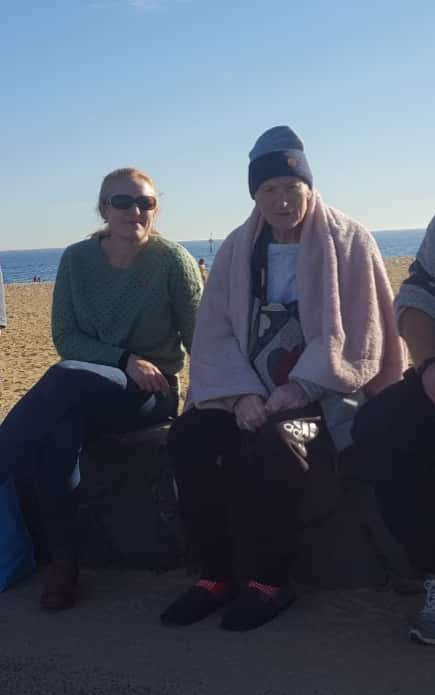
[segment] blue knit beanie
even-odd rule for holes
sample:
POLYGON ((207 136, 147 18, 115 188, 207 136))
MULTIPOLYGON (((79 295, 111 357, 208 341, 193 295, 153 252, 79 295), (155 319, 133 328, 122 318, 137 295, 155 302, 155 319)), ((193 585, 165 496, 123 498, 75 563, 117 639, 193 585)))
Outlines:
POLYGON ((313 176, 304 152, 304 146, 299 137, 287 126, 276 126, 266 131, 259 137, 249 155, 250 162, 249 169, 249 191, 253 199, 257 190, 262 183, 271 178, 283 176, 295 176, 306 182, 311 189, 313 185, 313 176))

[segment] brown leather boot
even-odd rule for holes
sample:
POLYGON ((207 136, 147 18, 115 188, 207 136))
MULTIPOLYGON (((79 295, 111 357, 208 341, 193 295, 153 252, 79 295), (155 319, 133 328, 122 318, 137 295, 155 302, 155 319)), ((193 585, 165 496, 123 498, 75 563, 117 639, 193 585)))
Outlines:
POLYGON ((61 610, 71 607, 75 602, 79 576, 79 570, 77 561, 69 559, 56 559, 49 565, 40 601, 42 607, 47 610, 61 610))

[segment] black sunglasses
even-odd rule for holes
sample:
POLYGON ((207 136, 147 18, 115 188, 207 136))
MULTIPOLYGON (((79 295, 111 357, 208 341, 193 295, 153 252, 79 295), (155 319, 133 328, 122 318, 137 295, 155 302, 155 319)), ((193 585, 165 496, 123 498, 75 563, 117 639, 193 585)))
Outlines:
POLYGON ((155 197, 151 196, 140 196, 135 198, 126 194, 116 194, 107 199, 107 203, 110 204, 113 208, 121 210, 127 210, 133 206, 137 206, 141 212, 155 209, 157 205, 157 201, 155 197))

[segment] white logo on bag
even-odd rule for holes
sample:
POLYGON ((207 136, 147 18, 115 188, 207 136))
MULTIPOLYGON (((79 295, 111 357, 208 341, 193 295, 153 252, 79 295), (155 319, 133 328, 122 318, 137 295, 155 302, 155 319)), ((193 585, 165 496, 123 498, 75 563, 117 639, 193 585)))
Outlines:
POLYGON ((299 442, 310 441, 315 438, 318 433, 318 428, 316 424, 312 422, 305 422, 296 420, 294 421, 286 422, 283 426, 284 430, 297 440, 299 442))

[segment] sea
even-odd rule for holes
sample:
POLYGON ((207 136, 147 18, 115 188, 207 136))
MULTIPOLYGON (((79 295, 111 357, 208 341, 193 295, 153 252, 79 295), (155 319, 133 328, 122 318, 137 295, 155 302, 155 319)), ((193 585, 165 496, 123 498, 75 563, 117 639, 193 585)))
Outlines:
MULTIPOLYGON (((37 249, 34 250, 0 251, 0 265, 2 269, 5 283, 26 283, 31 282, 36 278, 43 282, 52 282, 55 278, 59 261, 64 249, 37 249)), ((426 230, 420 229, 406 230, 380 231, 373 233, 384 257, 415 256, 426 230)), ((223 240, 199 240, 197 241, 183 241, 179 242, 189 251, 196 260, 203 258, 209 270, 212 265, 215 256, 223 240)))

